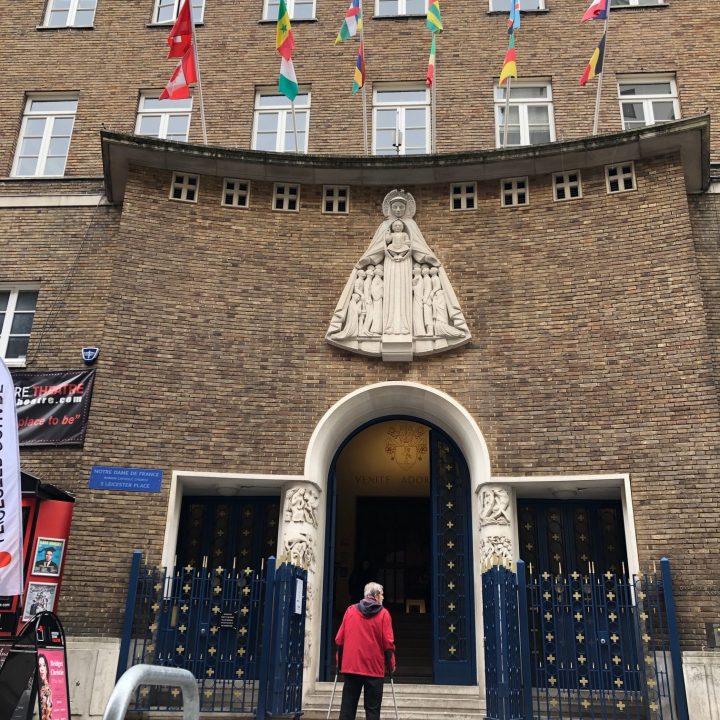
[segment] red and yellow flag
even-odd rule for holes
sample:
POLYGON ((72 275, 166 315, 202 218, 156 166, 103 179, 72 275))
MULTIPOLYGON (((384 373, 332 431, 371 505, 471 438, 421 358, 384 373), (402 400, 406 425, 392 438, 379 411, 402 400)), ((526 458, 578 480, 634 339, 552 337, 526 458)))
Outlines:
POLYGON ((280 55, 287 60, 291 60, 291 54, 294 47, 294 40, 289 16, 285 0, 280 0, 278 12, 278 17, 276 35, 276 48, 280 55))
POLYGON ((516 50, 515 49, 515 38, 513 33, 510 36, 508 48, 503 64, 498 85, 503 85, 509 77, 517 78, 516 50))

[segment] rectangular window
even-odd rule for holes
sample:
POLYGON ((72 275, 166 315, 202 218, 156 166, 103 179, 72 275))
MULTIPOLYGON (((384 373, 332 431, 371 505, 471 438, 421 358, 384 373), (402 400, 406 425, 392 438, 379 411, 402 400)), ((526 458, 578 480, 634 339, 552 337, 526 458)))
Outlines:
POLYGON ((195 175, 177 173, 173 173, 169 198, 174 200, 197 203, 197 198, 199 186, 199 176, 195 175))
POLYGON ((300 186, 295 184, 276 183, 274 186, 273 201, 273 209, 280 211, 299 211, 299 204, 300 186))
MULTIPOLYGON (((286 0, 286 7, 291 20, 310 20, 315 19, 315 0, 286 0)), ((271 21, 277 21, 279 9, 280 0, 264 0, 263 19, 271 21)))
POLYGON ((429 90, 425 88, 411 89, 388 89, 374 89, 373 128, 373 154, 378 155, 399 155, 426 154, 430 152, 430 97, 429 90))
POLYGON ((157 97, 142 95, 139 105, 135 133, 140 135, 182 142, 186 142, 188 138, 192 106, 192 98, 179 100, 173 100, 167 99, 161 100, 157 97))
POLYGON ((93 25, 97 0, 49 0, 43 25, 50 28, 73 27, 92 27, 93 25))
POLYGON ((348 210, 349 190, 348 186, 329 186, 327 185, 323 187, 323 199, 322 212, 330 214, 347 214, 348 210))
POLYGON ((375 0, 375 15, 381 17, 406 16, 421 16, 426 14, 428 5, 428 0, 375 0))
POLYGON ((528 177, 522 178, 513 178, 501 180, 501 207, 507 207, 529 205, 528 177))
POLYGON ((310 92, 300 92, 295 99, 295 110, 293 115, 291 100, 281 94, 269 91, 256 93, 252 149, 273 152, 292 152, 307 153, 310 104, 310 92), (295 132, 294 117, 297 122, 297 133, 295 132))
POLYGON ((553 184, 554 200, 559 201, 581 198, 581 181, 579 171, 570 171, 572 172, 556 173, 553 176, 553 184))
POLYGON ((476 182, 456 184, 451 185, 451 210, 463 210, 476 208, 476 182))
POLYGON ((611 0, 611 8, 636 7, 646 7, 664 5, 666 4, 666 0, 611 0))
MULTIPOLYGON (((153 24, 170 24, 174 22, 177 16, 181 4, 185 0, 155 0, 155 5, 153 15, 153 24)), ((204 15, 204 0, 192 0, 192 18, 195 25, 202 23, 204 15)))
POLYGON ((618 89, 623 125, 624 130, 631 130, 661 122, 674 120, 680 118, 680 110, 675 79, 671 76, 635 76, 618 79, 618 89))
POLYGON ((247 181, 229 178, 225 178, 224 181, 222 200, 221 204, 224 206, 242 208, 249 208, 249 191, 250 183, 247 181))
POLYGON ((26 358, 30 334, 36 308, 38 289, 34 287, 0 285, 0 357, 4 358, 8 366, 24 366, 26 358))
POLYGON ((631 191, 636 189, 634 168, 634 164, 631 160, 630 162, 606 166, 606 186, 608 194, 631 191))
POLYGON ((76 98, 36 98, 30 97, 27 102, 22 122, 18 145, 11 175, 21 177, 59 177, 64 175, 68 155, 78 102, 76 98))
MULTIPOLYGON (((545 9, 545 0, 520 0, 520 9, 523 11, 529 11, 545 9)), ((510 8, 514 1, 515 0, 490 0, 489 9, 492 12, 502 11, 509 12, 510 8)))
MULTIPOLYGON (((555 133, 552 100, 552 89, 549 81, 515 81, 511 83, 507 135, 507 146, 518 146, 555 142, 555 133)), ((495 86, 496 147, 503 147, 506 100, 506 87, 495 86)))

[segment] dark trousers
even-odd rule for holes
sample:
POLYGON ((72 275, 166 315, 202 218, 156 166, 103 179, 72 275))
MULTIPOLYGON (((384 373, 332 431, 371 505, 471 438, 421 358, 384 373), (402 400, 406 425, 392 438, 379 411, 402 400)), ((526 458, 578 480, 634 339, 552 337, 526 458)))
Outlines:
POLYGON ((367 720, 380 720, 380 712, 382 700, 384 677, 373 677, 351 674, 345 674, 339 720, 355 720, 361 691, 364 690, 364 707, 367 720))

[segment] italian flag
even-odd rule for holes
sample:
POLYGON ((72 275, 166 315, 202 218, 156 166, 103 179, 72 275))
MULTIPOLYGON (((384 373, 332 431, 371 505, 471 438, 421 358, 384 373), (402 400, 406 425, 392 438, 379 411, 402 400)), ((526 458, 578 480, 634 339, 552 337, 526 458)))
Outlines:
POLYGON ((298 94, 298 85, 293 63, 291 58, 287 60, 284 56, 281 60, 280 74, 278 80, 278 89, 283 94, 292 102, 298 94))

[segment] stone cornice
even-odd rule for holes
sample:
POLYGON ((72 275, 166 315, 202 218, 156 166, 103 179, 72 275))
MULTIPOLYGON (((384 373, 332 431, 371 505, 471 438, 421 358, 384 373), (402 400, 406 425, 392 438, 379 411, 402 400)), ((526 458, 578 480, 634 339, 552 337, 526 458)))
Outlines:
POLYGON ((385 187, 458 182, 495 180, 508 177, 541 175, 563 170, 596 167, 611 163, 648 159, 675 152, 680 153, 688 193, 702 192, 708 187, 710 166, 709 151, 710 116, 704 115, 626 132, 516 148, 443 154, 393 157, 314 155, 261 152, 167 141, 106 131, 101 132, 104 173, 107 195, 112 203, 122 203, 130 165, 210 176, 229 177, 260 181, 317 184, 371 185, 385 187))

